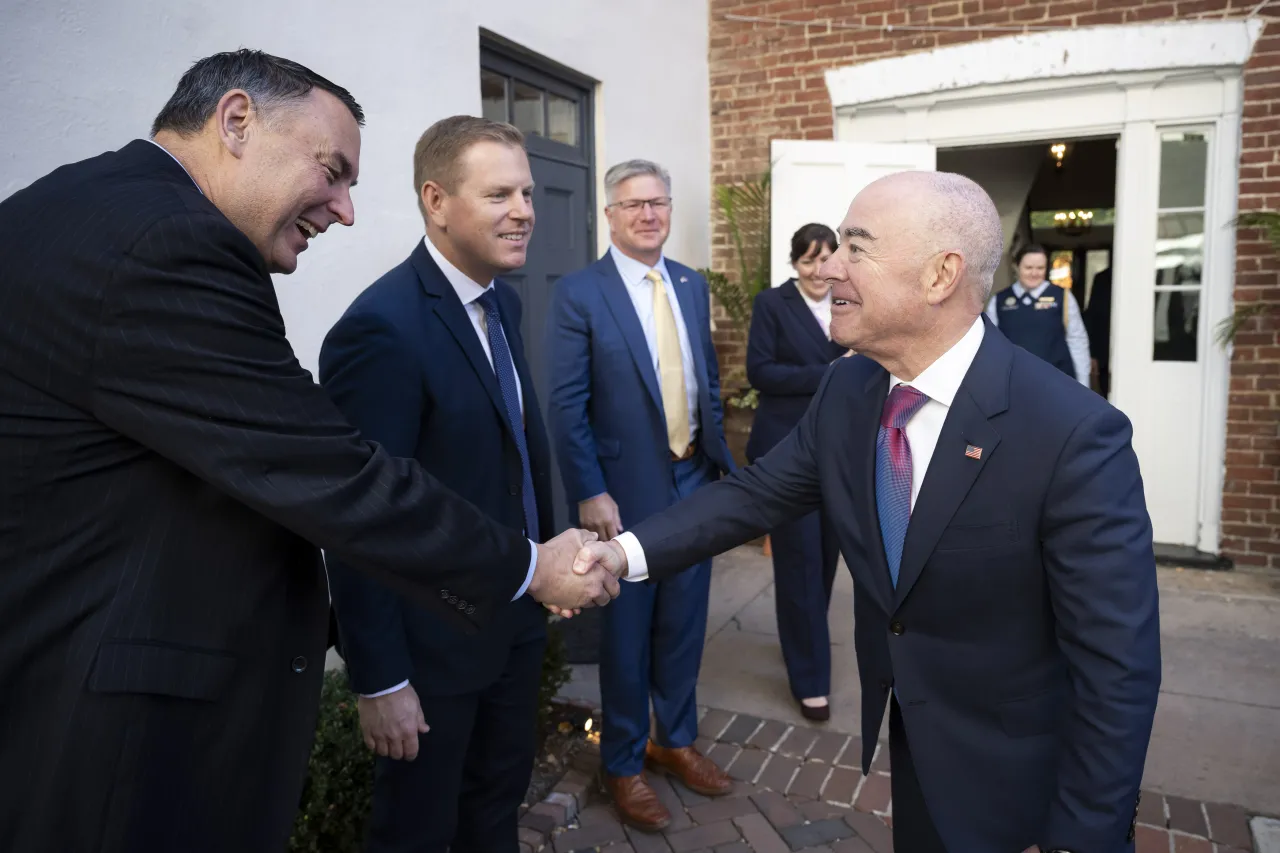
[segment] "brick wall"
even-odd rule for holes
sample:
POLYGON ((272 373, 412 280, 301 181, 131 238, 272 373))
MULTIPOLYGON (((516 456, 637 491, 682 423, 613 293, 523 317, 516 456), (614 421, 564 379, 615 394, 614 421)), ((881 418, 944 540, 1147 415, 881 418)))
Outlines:
MULTIPOLYGON (((896 32, 831 28, 828 21, 874 25, 933 24, 949 26, 1080 26, 1204 18, 1243 17, 1259 5, 1255 0, 1147 0, 954 0, 922 4, 900 0, 711 0, 709 35, 713 183, 730 182, 759 174, 767 166, 770 139, 832 139, 834 117, 822 73, 827 69, 964 42, 1011 35, 1007 32, 896 32), (728 14, 809 22, 804 26, 728 21, 728 14)), ((1259 234, 1244 232, 1237 243, 1236 303, 1262 301, 1273 306, 1268 314, 1252 319, 1239 335, 1232 359, 1223 512, 1223 551, 1239 565, 1280 567, 1280 266, 1271 247, 1259 234)), ((1246 69, 1240 192, 1240 209, 1280 209, 1280 3, 1261 13, 1270 20, 1246 69)), ((724 371, 732 376, 742 363, 745 340, 720 313, 716 341, 724 371)), ((712 265, 729 273, 732 255, 725 229, 713 223, 712 265)))

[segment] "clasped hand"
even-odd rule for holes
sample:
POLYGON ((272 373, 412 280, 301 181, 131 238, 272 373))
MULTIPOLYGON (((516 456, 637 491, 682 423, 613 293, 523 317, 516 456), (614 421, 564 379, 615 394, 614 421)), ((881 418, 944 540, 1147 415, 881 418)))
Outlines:
POLYGON ((618 577, 622 565, 590 560, 584 564, 581 557, 587 545, 597 545, 597 536, 594 532, 576 529, 569 529, 545 543, 538 545, 537 565, 528 592, 551 612, 568 618, 586 607, 605 606, 620 593, 618 577))

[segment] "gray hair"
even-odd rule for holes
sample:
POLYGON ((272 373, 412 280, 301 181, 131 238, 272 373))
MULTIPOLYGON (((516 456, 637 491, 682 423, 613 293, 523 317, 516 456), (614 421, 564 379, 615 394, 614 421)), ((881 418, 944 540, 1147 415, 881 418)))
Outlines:
POLYGON ((199 60, 184 74, 172 96, 154 120, 151 133, 153 137, 160 131, 171 131, 187 138, 200 132, 227 91, 241 89, 248 93, 256 109, 263 115, 272 108, 303 100, 314 88, 329 92, 341 102, 360 126, 364 124, 364 112, 348 91, 298 63, 256 50, 242 49, 236 51, 220 53, 199 60))
POLYGON ((955 173, 933 172, 924 174, 938 202, 932 208, 933 233, 937 235, 950 235, 958 240, 966 256, 968 277, 984 307, 993 289, 995 276, 1003 260, 1003 228, 997 208, 988 193, 978 184, 969 178, 955 173))
POLYGON ((626 181, 636 177, 647 176, 659 177, 663 182, 669 196, 672 188, 670 176, 666 169, 654 162, 641 159, 631 159, 613 166, 607 171, 604 181, 606 196, 606 203, 613 203, 617 187, 626 181))

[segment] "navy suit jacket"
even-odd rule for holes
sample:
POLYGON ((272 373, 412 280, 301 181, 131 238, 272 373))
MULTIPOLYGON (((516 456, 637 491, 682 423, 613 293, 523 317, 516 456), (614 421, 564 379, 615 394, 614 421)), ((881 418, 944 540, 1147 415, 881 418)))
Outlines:
MULTIPOLYGON (((560 279, 555 287, 549 327, 550 377, 549 420, 572 518, 577 518, 577 503, 607 492, 617 502, 624 528, 669 506, 672 499, 671 462, 658 376, 633 302, 610 254, 586 268, 560 279)), ((669 259, 665 261, 686 326, 698 380, 698 440, 703 451, 722 473, 735 468, 724 438, 718 367, 710 333, 709 290, 705 278, 693 270, 669 259)))
POLYGON ((876 510, 874 477, 878 423, 889 386, 888 372, 865 357, 842 358, 827 374, 800 426, 756 464, 703 489, 671 510, 633 527, 655 579, 754 537, 821 504, 834 525, 855 584, 855 637, 862 696, 863 767, 868 768, 891 686, 896 689, 921 786, 944 844, 954 850, 1022 850, 1031 845, 1103 853, 1133 849, 1130 835, 1160 681, 1158 598, 1150 522, 1127 417, 1053 367, 1011 344, 986 320, 985 337, 946 418, 908 527, 897 588, 890 581, 876 510), (965 454, 969 446, 982 449, 978 459, 965 454))
MULTIPOLYGON (((414 458, 435 477, 502 524, 523 531, 521 459, 506 417, 496 378, 460 298, 420 241, 409 258, 364 290, 325 338, 320 357, 320 380, 344 415, 370 440, 380 443, 391 455, 414 458)), ((510 645, 545 631, 544 610, 527 595, 512 603, 480 633, 466 634, 395 591, 354 571, 338 559, 328 560, 332 596, 352 687, 358 693, 376 693, 411 678, 420 694, 455 695, 480 690, 500 677, 510 645)), ((548 443, 520 333, 521 302, 508 284, 496 281, 501 321, 522 386, 528 447, 541 527, 529 537, 541 542, 553 535, 548 443)))
POLYGON ((801 294, 793 278, 778 287, 764 290, 755 297, 748 342, 746 363, 748 383, 759 392, 759 401, 746 451, 748 459, 753 460, 763 455, 785 437, 801 419, 832 361, 844 354, 845 348, 829 340, 801 294))

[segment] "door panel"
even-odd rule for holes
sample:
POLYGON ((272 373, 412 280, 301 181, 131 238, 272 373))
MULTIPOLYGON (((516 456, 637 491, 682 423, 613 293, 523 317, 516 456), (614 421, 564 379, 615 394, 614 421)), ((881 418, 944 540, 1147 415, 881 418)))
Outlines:
POLYGON ((793 271, 789 263, 790 241, 794 232, 807 223, 818 222, 837 230, 855 194, 874 180, 895 172, 913 170, 932 171, 936 169, 936 147, 927 143, 857 143, 804 140, 774 140, 771 145, 771 281, 775 286, 791 277, 793 271))

